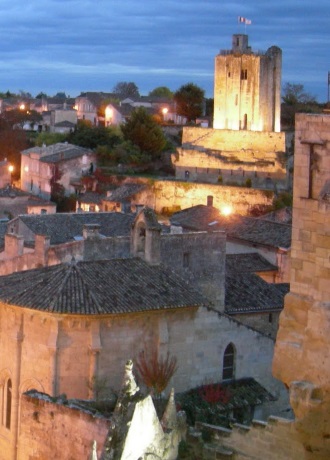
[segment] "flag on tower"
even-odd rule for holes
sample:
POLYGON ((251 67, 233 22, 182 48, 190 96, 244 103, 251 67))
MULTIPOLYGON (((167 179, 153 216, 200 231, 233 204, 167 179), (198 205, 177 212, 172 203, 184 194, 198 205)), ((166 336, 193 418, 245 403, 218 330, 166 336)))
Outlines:
POLYGON ((252 21, 244 17, 238 16, 238 23, 244 23, 246 25, 251 25, 252 23, 252 21))

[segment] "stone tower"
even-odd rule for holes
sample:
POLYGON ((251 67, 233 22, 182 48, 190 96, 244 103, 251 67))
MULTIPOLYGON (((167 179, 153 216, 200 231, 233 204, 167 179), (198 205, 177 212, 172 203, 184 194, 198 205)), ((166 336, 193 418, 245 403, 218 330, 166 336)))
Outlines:
POLYGON ((215 59, 214 109, 214 117, 213 128, 218 129, 243 130, 257 131, 280 132, 281 84, 282 50, 275 46, 270 47, 266 52, 252 51, 248 43, 248 36, 243 34, 235 34, 233 37, 231 50, 221 50, 215 59))
POLYGON ((296 119, 294 167, 294 190, 290 293, 286 296, 284 309, 280 317, 280 325, 276 341, 273 369, 274 376, 284 382, 290 389, 290 400, 296 417, 295 428, 300 434, 300 439, 306 450, 306 458, 315 459, 330 459, 330 116, 319 115, 297 114, 296 119))

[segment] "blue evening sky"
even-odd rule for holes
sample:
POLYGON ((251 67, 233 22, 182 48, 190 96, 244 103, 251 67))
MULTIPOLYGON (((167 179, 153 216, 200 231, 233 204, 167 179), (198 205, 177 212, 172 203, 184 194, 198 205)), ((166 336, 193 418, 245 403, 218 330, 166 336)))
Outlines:
POLYGON ((321 102, 326 102, 328 95, 327 79, 330 68, 330 0, 247 0, 243 1, 199 0, 34 0, 1 0, 0 5, 0 34, 1 42, 0 65, 0 91, 30 91, 34 96, 41 91, 53 95, 60 91, 74 97, 84 91, 98 91, 111 92, 116 83, 122 81, 134 81, 142 94, 146 95, 157 86, 166 86, 175 91, 183 84, 192 82, 203 88, 207 97, 213 97, 213 81, 214 58, 220 49, 230 49, 232 33, 247 33, 252 49, 265 51, 272 45, 279 46, 283 52, 282 83, 300 83, 321 102), (237 16, 244 16, 253 22, 250 26, 238 25, 237 16))

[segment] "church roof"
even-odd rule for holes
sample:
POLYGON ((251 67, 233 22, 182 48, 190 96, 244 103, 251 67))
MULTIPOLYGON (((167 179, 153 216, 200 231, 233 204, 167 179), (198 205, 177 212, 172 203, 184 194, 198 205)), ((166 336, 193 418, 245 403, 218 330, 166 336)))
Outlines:
POLYGON ((72 262, 71 264, 63 264, 14 273, 10 275, 0 277, 0 301, 9 304, 50 313, 80 315, 99 315, 118 314, 190 307, 198 307, 209 303, 185 281, 176 274, 163 266, 152 266, 138 258, 72 262))
POLYGON ((289 290, 289 283, 277 284, 272 284, 268 283, 258 276, 252 273, 241 273, 226 276, 225 299, 225 313, 230 315, 234 314, 257 313, 264 312, 281 311, 283 308, 285 295, 289 290))
POLYGON ((258 253, 257 252, 253 253, 229 254, 226 255, 226 273, 229 274, 240 273, 244 273, 248 272, 250 273, 270 271, 277 271, 278 267, 272 264, 258 253))

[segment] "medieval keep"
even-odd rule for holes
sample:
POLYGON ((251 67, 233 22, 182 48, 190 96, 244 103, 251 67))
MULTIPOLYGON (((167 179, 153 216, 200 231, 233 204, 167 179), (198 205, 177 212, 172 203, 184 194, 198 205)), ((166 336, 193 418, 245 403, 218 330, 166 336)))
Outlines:
POLYGON ((214 108, 214 129, 221 129, 280 132, 281 77, 282 50, 274 45, 265 52, 253 51, 248 44, 248 35, 234 34, 232 40, 232 50, 221 50, 215 59, 214 108))

